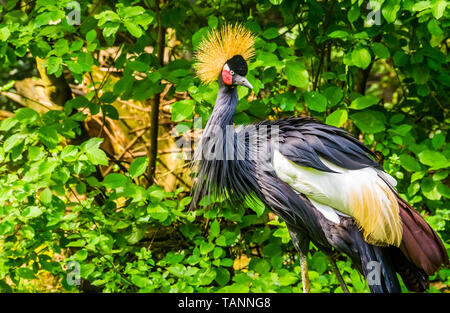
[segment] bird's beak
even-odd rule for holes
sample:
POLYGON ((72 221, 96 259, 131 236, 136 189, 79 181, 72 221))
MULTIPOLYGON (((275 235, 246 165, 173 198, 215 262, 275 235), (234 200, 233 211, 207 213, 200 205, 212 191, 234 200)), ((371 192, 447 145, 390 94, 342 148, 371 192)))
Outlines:
POLYGON ((253 89, 253 87, 250 83, 246 78, 246 77, 239 75, 235 74, 234 77, 234 82, 237 86, 238 85, 244 86, 250 89, 253 89))

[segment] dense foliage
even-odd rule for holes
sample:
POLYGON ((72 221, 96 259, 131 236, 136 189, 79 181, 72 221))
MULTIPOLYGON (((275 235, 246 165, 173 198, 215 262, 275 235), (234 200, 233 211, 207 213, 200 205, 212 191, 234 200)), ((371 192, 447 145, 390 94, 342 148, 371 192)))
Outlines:
MULTIPOLYGON (((338 0, 319 1, 307 0, 222 1, 92 0, 43 0, 27 1, 11 0, 0 6, 0 100, 1 106, 0 145, 0 291, 207 292, 301 292, 299 261, 284 224, 262 205, 252 205, 246 209, 231 207, 219 199, 200 202, 197 210, 190 210, 188 163, 182 164, 175 187, 152 183, 152 163, 159 152, 148 147, 148 154, 123 161, 123 154, 103 150, 107 121, 121 121, 118 125, 130 133, 120 116, 129 115, 121 106, 124 101, 154 108, 166 101, 170 102, 171 118, 168 123, 176 128, 178 138, 192 134, 195 117, 200 117, 204 126, 211 113, 218 84, 202 85, 192 70, 192 53, 208 30, 226 23, 240 22, 257 35, 256 55, 250 65, 248 78, 255 89, 239 89, 240 100, 235 117, 236 124, 295 115, 308 115, 334 126, 344 127, 377 152, 384 169, 398 180, 398 190, 424 217, 439 234, 448 248, 450 244, 449 169, 450 160, 448 91, 450 87, 449 62, 449 10, 446 0, 385 0, 374 1, 338 0), (48 93, 48 103, 17 100, 20 95, 19 82, 31 77, 40 77, 48 93), (87 121, 95 117, 102 122, 101 131, 94 135, 86 129, 87 121)), ((312 292, 342 292, 325 255, 312 247, 309 257, 312 292)), ((351 292, 368 292, 368 287, 347 258, 340 256, 338 265, 351 292)), ((432 280, 431 293, 448 290, 450 271, 443 268, 432 280)))

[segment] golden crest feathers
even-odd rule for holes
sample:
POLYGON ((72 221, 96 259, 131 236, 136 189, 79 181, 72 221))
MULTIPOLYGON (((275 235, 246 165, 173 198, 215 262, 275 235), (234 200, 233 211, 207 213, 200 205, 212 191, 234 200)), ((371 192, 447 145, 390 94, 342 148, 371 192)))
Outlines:
POLYGON ((247 62, 254 54, 254 46, 255 36, 248 30, 241 25, 237 24, 233 26, 228 24, 223 26, 220 30, 212 30, 200 44, 195 56, 196 62, 194 66, 198 77, 206 84, 210 83, 218 78, 226 61, 236 55, 241 55, 247 62))

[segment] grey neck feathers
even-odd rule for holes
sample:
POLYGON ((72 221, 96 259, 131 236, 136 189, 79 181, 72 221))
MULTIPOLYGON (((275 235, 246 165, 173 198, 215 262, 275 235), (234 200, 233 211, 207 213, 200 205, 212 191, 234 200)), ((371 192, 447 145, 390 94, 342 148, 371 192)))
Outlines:
MULTIPOLYGON (((224 85, 219 77, 219 90, 213 112, 205 128, 201 139, 198 146, 195 151, 196 181, 193 189, 194 195, 192 204, 195 206, 200 199, 206 195, 221 199, 226 198, 235 202, 253 194, 253 190, 257 189, 254 177, 254 163, 247 159, 242 160, 231 156, 236 154, 237 148, 237 138, 236 133, 233 127, 233 116, 238 103, 237 88, 224 85)), ((244 150, 248 148, 245 145, 244 150)))
POLYGON ((224 128, 228 125, 233 125, 233 116, 238 102, 237 87, 226 86, 220 78, 219 83, 219 89, 214 109, 205 129, 206 133, 209 125, 217 125, 224 128))

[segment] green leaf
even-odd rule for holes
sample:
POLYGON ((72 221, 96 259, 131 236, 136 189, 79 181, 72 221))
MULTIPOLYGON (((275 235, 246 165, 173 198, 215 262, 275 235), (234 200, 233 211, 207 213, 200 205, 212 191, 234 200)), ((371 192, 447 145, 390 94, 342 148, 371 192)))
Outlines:
POLYGON ((427 177, 422 180, 421 184, 421 188, 422 192, 425 196, 427 198, 431 200, 438 200, 441 198, 441 194, 437 191, 437 183, 430 178, 431 177, 427 177))
POLYGON ((266 260, 264 259, 260 259, 262 260, 258 260, 254 268, 254 270, 258 273, 262 275, 270 271, 271 267, 270 263, 266 260))
POLYGON ((86 35, 86 41, 89 43, 93 42, 97 37, 97 33, 95 29, 91 29, 86 35))
POLYGON ((115 84, 113 89, 115 94, 118 95, 123 93, 130 89, 133 84, 133 77, 130 75, 125 75, 116 83, 115 84))
POLYGON ((297 98, 295 94, 291 92, 285 92, 283 93, 278 95, 274 98, 272 100, 273 103, 279 104, 279 107, 284 111, 293 111, 296 106, 299 107, 299 103, 297 102, 297 98))
POLYGON ((62 38, 58 40, 54 46, 52 53, 56 54, 55 55, 60 57, 66 54, 69 50, 69 45, 67 40, 63 38, 62 38))
POLYGON ((112 174, 108 174, 103 181, 103 185, 107 188, 111 188, 113 189, 121 187, 123 187, 127 184, 128 180, 127 177, 121 174, 117 173, 110 173, 112 174))
POLYGON ((450 198, 450 188, 441 182, 438 182, 436 186, 438 192, 443 196, 447 198, 450 198))
POLYGON ((14 148, 17 145, 23 141, 24 135, 20 134, 14 134, 6 139, 3 145, 3 148, 4 152, 7 152, 14 148))
POLYGON ((384 18, 386 19, 387 23, 392 23, 396 20, 397 14, 401 7, 399 1, 397 0, 389 0, 385 2, 384 1, 381 11, 384 18))
POLYGON ((65 147, 64 148, 60 155, 61 159, 67 162, 72 162, 76 160, 76 156, 78 152, 78 148, 77 147, 72 145, 69 145, 65 147))
POLYGON ((141 227, 137 227, 134 223, 131 228, 125 234, 125 236, 124 236, 128 243, 133 245, 137 243, 144 237, 145 233, 145 228, 141 227))
POLYGON ((62 71, 62 58, 60 57, 51 56, 47 61, 47 72, 49 75, 54 74, 60 71, 62 71))
POLYGON ((207 254, 212 251, 213 251, 214 247, 214 244, 209 242, 203 241, 200 245, 200 253, 203 254, 207 254))
POLYGON ((449 162, 448 161, 446 157, 441 153, 437 151, 429 150, 425 150, 421 152, 420 152, 418 156, 419 157, 419 161, 423 164, 430 166, 430 169, 434 170, 447 167, 449 162))
POLYGON ((108 159, 104 151, 98 148, 94 148, 86 152, 86 155, 91 162, 95 165, 103 165, 107 166, 108 164, 108 159))
POLYGON ((47 188, 43 190, 40 195, 40 199, 44 204, 48 204, 51 203, 53 195, 52 194, 51 190, 48 188, 47 188))
POLYGON ((24 217, 28 219, 31 219, 39 216, 42 215, 43 211, 43 208, 35 206, 29 206, 25 208, 21 214, 24 217))
POLYGON ((147 207, 147 211, 150 215, 153 218, 161 222, 162 222, 168 218, 169 213, 167 209, 158 204, 154 206, 150 205, 151 206, 147 207))
POLYGON ((190 99, 186 100, 183 100, 175 102, 172 106, 172 120, 176 122, 179 122, 187 119, 191 119, 193 115, 195 101, 190 99))
POLYGON ((436 19, 431 19, 429 23, 428 22, 427 27, 430 33, 435 36, 439 36, 443 34, 443 30, 440 28, 439 23, 436 19))
POLYGON ((279 280, 278 281, 281 287, 282 286, 288 286, 292 285, 298 281, 298 275, 292 272, 285 269, 282 269, 278 271, 279 276, 279 280))
POLYGON ((25 225, 21 230, 21 232, 25 238, 29 239, 33 239, 35 237, 35 233, 34 228, 28 225, 25 225))
POLYGON ((138 157, 130 164, 129 171, 130 174, 133 179, 145 173, 145 171, 147 167, 147 158, 145 157, 138 157))
POLYGON ((69 247, 83 247, 87 244, 86 243, 84 239, 77 239, 79 240, 72 241, 65 246, 69 247))
POLYGON ((10 36, 11 33, 10 32, 9 28, 6 26, 4 26, 0 28, 0 41, 7 41, 7 40, 10 36))
POLYGON ((278 35, 279 37, 278 29, 273 27, 266 29, 263 34, 263 37, 268 40, 276 38, 278 35))
POLYGON ((323 112, 326 110, 327 104, 327 98, 323 95, 317 92, 313 91, 309 92, 304 95, 305 101, 308 106, 309 109, 318 112, 323 112))
POLYGON ((432 5, 432 12, 433 16, 437 19, 440 19, 443 15, 445 11, 447 5, 447 1, 445 0, 436 0, 432 5))
POLYGON ((9 118, 3 120, 0 124, 0 131, 7 131, 14 127, 18 122, 18 120, 17 119, 13 117, 9 117, 9 118))
POLYGON ((38 132, 38 136, 40 140, 44 145, 50 149, 55 149, 58 143, 58 133, 54 126, 45 126, 40 128, 38 132))
POLYGON ((328 106, 326 107, 330 108, 340 103, 343 98, 343 92, 341 88, 334 86, 330 86, 323 91, 322 94, 325 95, 328 101, 328 106))
POLYGON ((142 15, 145 11, 143 7, 139 6, 127 6, 125 7, 120 7, 117 12, 119 13, 119 16, 127 18, 138 16, 142 15))
POLYGON ((78 194, 85 194, 87 189, 87 187, 85 183, 81 182, 76 185, 76 190, 78 194))
POLYGON ((150 79, 145 79, 137 83, 137 87, 133 89, 133 94, 132 96, 134 100, 138 100, 141 101, 146 100, 152 97, 159 92, 163 90, 165 85, 157 83, 150 79))
POLYGON ((308 83, 309 76, 308 72, 305 67, 304 63, 299 61, 290 61, 288 62, 287 62, 285 67, 285 71, 287 78, 289 84, 298 87, 302 88, 306 88, 308 83))
POLYGON ((215 279, 216 275, 216 271, 212 268, 205 268, 207 269, 203 269, 198 273, 198 277, 196 279, 199 285, 202 286, 211 284, 211 282, 215 279))
POLYGON ((332 32, 328 35, 328 37, 333 38, 344 38, 349 36, 349 33, 346 31, 341 30, 337 30, 332 32))
POLYGON ((371 62, 371 57, 370 53, 367 48, 363 47, 359 47, 359 48, 354 49, 351 55, 351 57, 353 64, 354 65, 363 69, 367 68, 371 62))
POLYGON ((274 5, 279 5, 283 3, 283 0, 270 0, 270 3, 274 5))
POLYGON ((70 71, 71 71, 76 74, 80 74, 83 73, 83 69, 81 64, 80 63, 76 63, 72 61, 67 61, 66 63, 70 71))
POLYGON ((397 66, 405 66, 409 61, 409 56, 402 51, 403 50, 399 50, 395 52, 393 58, 394 64, 397 66))
POLYGON ((277 72, 276 68, 272 66, 265 69, 262 76, 262 81, 264 84, 272 82, 275 78, 277 74, 277 72))
POLYGON ((439 134, 435 134, 432 139, 432 144, 433 148, 437 150, 441 148, 445 142, 445 138, 443 134, 441 133, 437 133, 439 134))
POLYGON ((29 108, 22 108, 15 111, 15 118, 22 123, 31 123, 35 121, 39 118, 39 114, 34 110, 29 108))
POLYGON ((77 261, 83 261, 87 258, 88 254, 88 250, 86 249, 83 249, 79 250, 75 253, 74 258, 77 261))
POLYGON ((378 97, 370 95, 366 96, 362 96, 357 98, 351 102, 350 108, 353 109, 358 110, 362 110, 374 105, 378 103, 380 100, 378 97))
MULTIPOLYGON (((127 69, 135 70, 136 71, 145 72, 150 70, 150 68, 149 64, 139 61, 135 60, 130 62, 127 64, 127 69)), ((147 84, 151 84, 152 82, 151 80, 147 80, 147 84)))
POLYGON ((28 156, 29 160, 33 161, 36 160, 42 159, 44 155, 43 150, 42 152, 41 148, 34 146, 32 146, 28 148, 28 156))
POLYGON ((211 224, 210 229, 210 237, 213 238, 217 237, 217 236, 220 232, 220 224, 216 218, 211 224))
POLYGON ((395 133, 396 133, 401 136, 405 136, 411 131, 412 127, 411 125, 407 124, 402 124, 390 130, 391 131, 395 133))
POLYGON ((369 110, 364 110, 366 111, 359 112, 351 115, 351 119, 353 120, 355 124, 362 132, 372 134, 380 132, 385 129, 385 118, 382 113, 369 110))
POLYGON ((86 107, 90 104, 89 100, 85 97, 81 96, 79 96, 66 102, 64 107, 64 111, 65 111, 67 115, 71 114, 73 109, 76 109, 86 107))
POLYGON ((416 159, 411 156, 406 154, 402 154, 399 158, 400 164, 402 167, 408 171, 413 172, 417 172, 421 170, 420 164, 416 161, 416 159))
POLYGON ((376 42, 371 44, 371 48, 375 55, 380 58, 385 59, 389 58, 390 57, 390 53, 386 46, 380 43, 379 43, 376 42))
POLYGON ((101 108, 104 115, 114 120, 118 120, 119 118, 119 114, 117 110, 114 106, 110 105, 102 105, 101 108))
POLYGON ((16 225, 8 221, 2 221, 4 222, 0 223, 0 236, 4 236, 14 232, 15 226, 16 225))
POLYGON ((192 37, 192 43, 194 50, 198 49, 198 47, 201 42, 207 35, 209 31, 210 30, 206 27, 202 27, 204 28, 200 28, 192 37))
POLYGON ((216 268, 216 275, 215 280, 220 286, 224 286, 229 282, 230 278, 230 274, 228 270, 222 267, 218 267, 220 268, 216 268))
POLYGON ((101 143, 104 140, 100 138, 92 138, 83 144, 83 149, 89 161, 93 163, 95 165, 108 165, 108 159, 104 151, 98 148, 98 147, 101 143))
POLYGON ((186 206, 192 201, 192 197, 188 196, 180 200, 179 204, 181 207, 185 207, 186 206))
POLYGON ((348 10, 347 16, 348 20, 352 23, 357 20, 360 15, 360 7, 356 5, 353 5, 349 11, 348 10))
POLYGON ((208 17, 208 26, 212 28, 218 27, 217 26, 219 21, 217 17, 213 15, 212 15, 208 17))
POLYGON ((125 20, 124 25, 130 34, 135 37, 138 38, 142 36, 143 32, 140 26, 131 21, 126 21, 125 20))
POLYGON ((22 267, 16 270, 18 271, 16 272, 19 277, 26 279, 35 279, 36 277, 33 270, 26 268, 22 267))
POLYGON ((412 7, 412 10, 415 11, 422 11, 430 7, 430 1, 418 1, 420 2, 416 2, 412 7))
POLYGON ((446 178, 448 176, 449 172, 450 171, 446 170, 444 171, 435 173, 433 176, 433 180, 436 181, 442 180, 446 178))
POLYGON ((328 124, 336 127, 340 127, 346 122, 348 118, 348 114, 346 110, 342 109, 340 109, 335 111, 326 117, 326 124, 328 124))
POLYGON ((133 274, 131 277, 131 282, 140 288, 144 288, 148 286, 151 286, 152 284, 151 280, 147 277, 140 275, 133 274))

